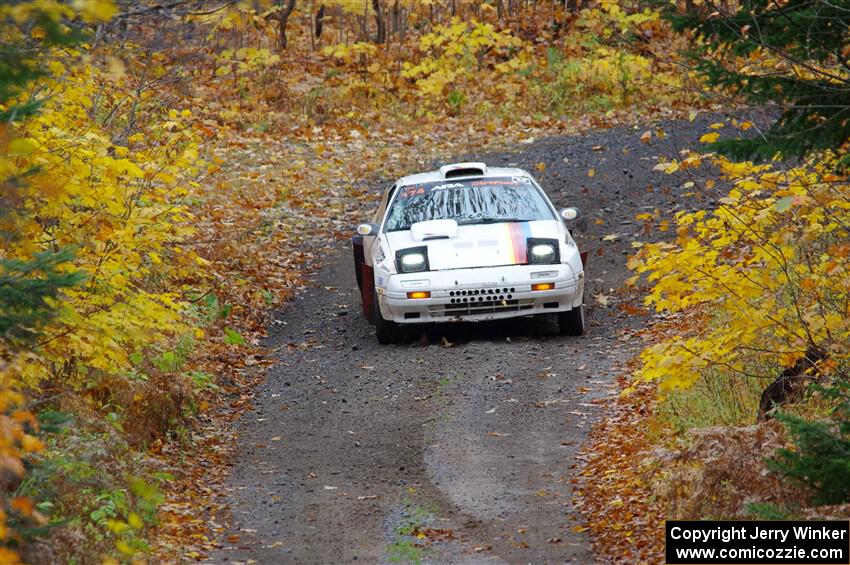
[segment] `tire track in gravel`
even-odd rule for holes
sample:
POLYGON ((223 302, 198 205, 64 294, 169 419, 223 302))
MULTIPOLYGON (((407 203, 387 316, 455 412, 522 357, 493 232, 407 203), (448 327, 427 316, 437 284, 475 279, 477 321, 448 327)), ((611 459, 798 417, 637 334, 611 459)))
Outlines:
POLYGON ((595 402, 610 393, 615 374, 638 347, 628 336, 645 322, 617 309, 617 291, 627 275, 625 260, 632 241, 643 238, 634 215, 657 208, 669 216, 685 207, 680 179, 651 171, 659 156, 674 157, 682 147, 695 146, 712 118, 693 121, 660 123, 668 136, 645 145, 638 140, 647 128, 622 128, 541 140, 514 152, 477 156, 489 164, 521 166, 534 173, 557 206, 578 206, 588 221, 588 230, 575 234, 580 247, 590 253, 587 271, 588 335, 578 338, 557 336, 555 320, 525 318, 498 322, 430 327, 416 341, 390 346, 378 346, 371 326, 362 318, 350 251, 342 245, 310 287, 278 313, 267 344, 278 349, 278 362, 256 393, 255 409, 242 418, 238 451, 224 497, 231 510, 228 540, 210 562, 307 563, 393 562, 460 563, 593 563, 587 537, 577 530, 571 506, 571 469, 600 408, 595 402), (594 299, 598 294, 611 297, 607 308, 594 299))

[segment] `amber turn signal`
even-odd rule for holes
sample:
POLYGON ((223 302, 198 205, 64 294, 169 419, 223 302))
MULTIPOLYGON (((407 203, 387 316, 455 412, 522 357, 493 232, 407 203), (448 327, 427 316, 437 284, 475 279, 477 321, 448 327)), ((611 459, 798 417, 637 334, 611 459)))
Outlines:
POLYGON ((554 283, 538 283, 532 285, 532 290, 534 291, 551 290, 555 288, 555 287, 554 283))
POLYGON ((431 293, 427 291, 417 291, 413 292, 407 292, 407 299, 421 299, 430 298, 431 293))

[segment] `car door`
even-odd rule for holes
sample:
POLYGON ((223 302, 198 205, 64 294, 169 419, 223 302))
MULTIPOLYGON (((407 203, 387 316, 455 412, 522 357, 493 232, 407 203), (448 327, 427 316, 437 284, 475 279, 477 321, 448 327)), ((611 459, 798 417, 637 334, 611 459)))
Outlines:
MULTIPOLYGON (((386 212, 388 204, 396 188, 397 184, 392 184, 385 192, 379 206, 371 220, 373 224, 379 227, 382 222, 386 212)), ((372 249, 377 238, 377 232, 375 235, 363 236, 364 257, 366 266, 372 267, 372 249)))
MULTIPOLYGON (((355 271, 358 286, 360 290, 363 313, 368 320, 372 321, 374 313, 373 295, 374 291, 374 281, 372 261, 372 249, 377 238, 377 233, 367 236, 356 235, 352 240, 352 245, 354 257, 355 271)), ((372 223, 376 226, 380 226, 386 211, 388 203, 397 185, 393 183, 385 192, 378 209, 372 219, 372 223)))

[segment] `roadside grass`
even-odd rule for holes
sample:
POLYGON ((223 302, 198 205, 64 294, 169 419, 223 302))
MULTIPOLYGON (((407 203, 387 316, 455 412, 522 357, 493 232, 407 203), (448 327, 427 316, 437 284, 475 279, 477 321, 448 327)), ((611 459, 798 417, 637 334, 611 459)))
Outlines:
POLYGON ((424 537, 417 536, 417 532, 435 521, 437 509, 432 507, 424 507, 413 502, 407 497, 403 502, 404 508, 402 512, 402 523, 394 530, 394 540, 386 548, 388 562, 397 563, 409 563, 420 564, 427 555, 427 549, 420 542, 424 537))
POLYGON ((444 410, 454 398, 453 389, 464 377, 464 375, 449 374, 441 377, 437 382, 436 387, 432 396, 434 402, 434 406, 438 408, 437 416, 439 420, 445 422, 449 420, 449 415, 444 410))
POLYGON ((424 549, 410 540, 398 540, 387 546, 388 561, 392 563, 410 563, 421 564, 424 556, 424 549))
POLYGON ((656 415, 665 436, 671 432, 676 437, 691 430, 716 426, 739 426, 755 423, 761 392, 771 381, 762 378, 736 375, 732 376, 714 371, 709 371, 699 377, 695 385, 688 389, 678 389, 670 392, 658 403, 656 415))
MULTIPOLYGON (((755 424, 762 392, 773 380, 769 378, 723 373, 716 370, 709 370, 702 374, 691 388, 674 390, 663 396, 656 407, 653 437, 663 442, 665 438, 679 437, 690 431, 718 426, 735 427, 755 424)), ((808 389, 801 397, 782 405, 782 412, 809 420, 827 419, 837 404, 834 399, 829 399, 813 389, 808 389)), ((777 365, 769 367, 753 367, 753 373, 779 376, 783 368, 777 365)))

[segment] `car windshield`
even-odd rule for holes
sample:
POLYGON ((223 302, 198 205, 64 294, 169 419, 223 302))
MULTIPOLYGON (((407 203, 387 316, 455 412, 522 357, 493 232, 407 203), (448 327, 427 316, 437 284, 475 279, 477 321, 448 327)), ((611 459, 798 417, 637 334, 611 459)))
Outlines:
POLYGON ((460 225, 541 220, 550 220, 554 218, 552 211, 539 191, 528 177, 495 177, 480 179, 446 180, 403 186, 393 203, 386 221, 386 231, 398 231, 409 230, 413 224, 424 221, 442 219, 454 219, 460 225))

